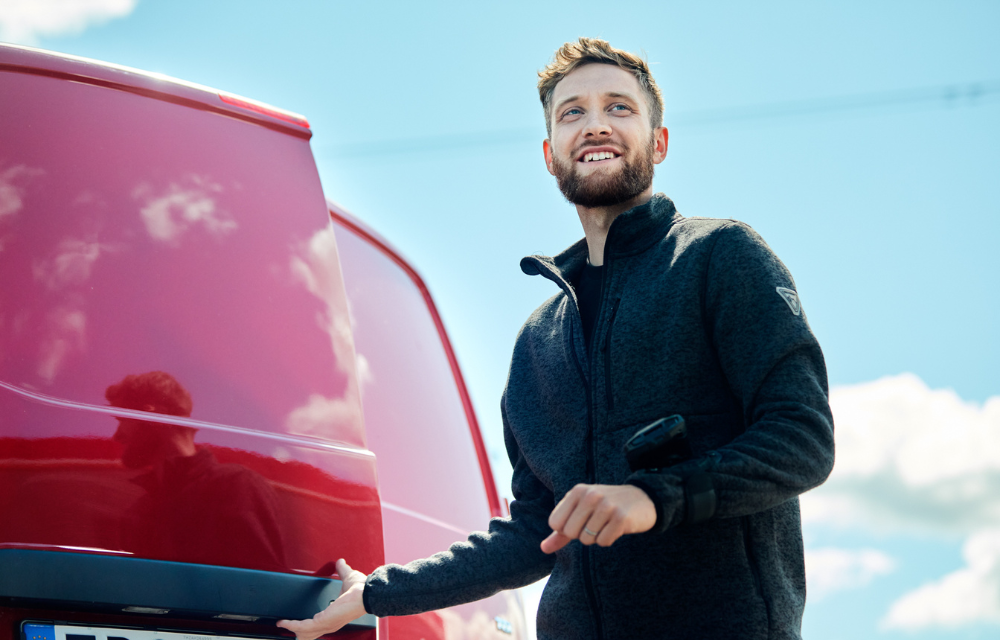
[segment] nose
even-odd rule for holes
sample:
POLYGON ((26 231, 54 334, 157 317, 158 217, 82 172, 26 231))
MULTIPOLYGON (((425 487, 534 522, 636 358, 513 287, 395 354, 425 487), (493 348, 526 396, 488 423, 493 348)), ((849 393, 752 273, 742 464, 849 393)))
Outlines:
POLYGON ((584 136, 589 139, 603 137, 609 137, 612 133, 612 129, 609 121, 603 112, 599 111, 590 115, 583 132, 584 136))

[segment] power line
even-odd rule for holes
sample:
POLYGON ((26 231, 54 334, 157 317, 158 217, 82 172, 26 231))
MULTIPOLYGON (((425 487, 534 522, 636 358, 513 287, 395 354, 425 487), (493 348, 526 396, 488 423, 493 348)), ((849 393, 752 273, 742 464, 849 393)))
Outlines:
POLYGON ((1000 80, 990 81, 860 94, 855 95, 730 108, 700 110, 680 113, 673 120, 675 125, 690 126, 702 126, 750 120, 803 116, 836 112, 868 110, 880 108, 922 104, 926 106, 941 108, 953 108, 963 106, 977 106, 1000 95, 1000 80))
MULTIPOLYGON (((932 108, 951 108, 979 106, 1000 97, 1000 80, 987 81, 851 95, 845 96, 726 108, 693 110, 675 114, 669 118, 668 127, 708 127, 745 122, 798 117, 906 106, 922 106, 932 108)), ((534 142, 539 143, 544 136, 544 131, 539 127, 419 137, 331 146, 326 148, 327 153, 336 157, 355 157, 408 154, 407 153, 534 142)))

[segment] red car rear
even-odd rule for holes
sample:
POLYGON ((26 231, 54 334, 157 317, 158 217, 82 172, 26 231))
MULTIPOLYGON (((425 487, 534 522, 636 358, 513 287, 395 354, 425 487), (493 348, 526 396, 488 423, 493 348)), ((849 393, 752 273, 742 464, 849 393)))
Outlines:
MULTIPOLYGON (((426 288, 412 268, 372 231, 324 198, 309 145, 310 129, 302 117, 223 93, 127 69, 20 47, 0 45, 0 451, 0 640, 162 640, 209 635, 280 636, 275 619, 312 616, 340 591, 330 563, 341 556, 362 571, 435 553, 501 513, 488 460, 454 355, 426 288)), ((524 618, 516 595, 502 594, 478 604, 383 622, 366 615, 336 636, 373 638, 504 638, 524 635, 524 618)))

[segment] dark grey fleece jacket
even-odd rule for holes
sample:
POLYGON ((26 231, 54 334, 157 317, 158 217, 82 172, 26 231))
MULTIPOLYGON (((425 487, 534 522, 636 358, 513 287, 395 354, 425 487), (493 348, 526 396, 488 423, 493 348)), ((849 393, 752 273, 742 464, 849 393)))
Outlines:
POLYGON ((524 273, 550 278, 561 290, 532 313, 517 337, 501 408, 508 454, 513 466, 511 517, 493 519, 488 529, 430 558, 408 564, 383 566, 369 576, 365 591, 366 608, 377 616, 410 614, 471 601, 551 575, 540 602, 536 623, 540 640, 653 638, 798 639, 806 592, 798 495, 824 481, 833 466, 834 444, 824 359, 795 295, 790 274, 754 230, 738 221, 680 217, 669 198, 657 193, 649 203, 622 214, 611 226, 605 250, 604 287, 589 353, 571 280, 585 262, 588 248, 583 240, 556 257, 529 256, 520 262, 524 273), (572 543, 552 556, 541 553, 539 543, 550 532, 546 521, 556 502, 577 483, 634 484, 646 490, 657 506, 658 522, 651 532, 625 536, 608 548, 572 543), (630 473, 621 447, 639 428, 672 413, 686 417, 694 459, 663 471, 630 473), (684 522, 685 481, 694 472, 708 472, 718 499, 713 517, 697 523, 684 522))

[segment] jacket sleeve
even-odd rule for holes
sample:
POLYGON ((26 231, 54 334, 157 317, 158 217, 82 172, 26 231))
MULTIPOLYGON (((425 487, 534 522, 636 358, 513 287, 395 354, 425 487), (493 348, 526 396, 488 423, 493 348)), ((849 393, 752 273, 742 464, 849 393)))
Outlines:
POLYGON ((510 506, 511 517, 491 519, 488 531, 472 533, 466 541, 453 544, 448 550, 403 566, 392 564, 380 567, 369 575, 364 590, 365 609, 378 617, 408 615, 454 606, 488 597, 501 590, 522 587, 550 574, 556 559, 542 552, 539 544, 550 532, 547 521, 554 506, 554 495, 541 483, 527 465, 510 428, 502 400, 501 405, 506 449, 513 468, 512 489, 515 499, 510 506))
POLYGON ((704 280, 704 323, 725 378, 743 413, 744 432, 726 444, 699 458, 658 473, 635 473, 628 481, 646 490, 657 504, 657 531, 691 518, 691 481, 697 474, 697 484, 714 490, 714 517, 738 517, 770 509, 822 483, 832 470, 834 458, 833 419, 828 400, 828 384, 822 351, 805 318, 790 273, 759 236, 743 223, 734 222, 717 231, 704 280))

